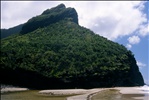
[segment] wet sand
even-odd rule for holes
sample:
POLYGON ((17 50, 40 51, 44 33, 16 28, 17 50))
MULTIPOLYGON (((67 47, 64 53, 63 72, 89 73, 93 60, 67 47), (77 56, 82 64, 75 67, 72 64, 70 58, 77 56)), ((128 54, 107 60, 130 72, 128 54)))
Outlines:
POLYGON ((122 98, 129 98, 131 100, 131 99, 134 100, 149 100, 149 94, 124 94, 123 93, 122 98))
MULTIPOLYGON (((43 97, 48 99, 51 100, 51 99, 49 98, 54 98, 52 100, 56 100, 55 98, 57 98, 57 100, 88 100, 149 100, 149 94, 145 93, 144 91, 140 90, 140 87, 121 87, 109 88, 105 88, 87 89, 68 89, 50 90, 44 90, 38 91, 36 89, 36 94, 35 96, 35 92, 32 92, 31 91, 33 90, 29 90, 26 88, 22 88, 6 87, 8 88, 3 88, 1 89, 1 93, 5 93, 1 95, 3 97, 2 100, 16 100, 12 98, 15 98, 20 95, 20 96, 25 94, 20 94, 22 93, 26 93, 30 92, 32 93, 26 97, 31 98, 33 99, 29 99, 31 100, 35 100, 33 98, 36 100, 38 100, 38 97, 42 96, 43 97), (19 91, 25 91, 23 92, 17 92, 19 91), (14 93, 10 93, 9 95, 9 92, 14 92, 14 93), (15 93, 20 93, 19 95, 15 93), (6 98, 10 98, 11 99, 6 99, 6 98), (29 91, 26 91, 27 90, 29 91)), ((23 96, 23 98, 19 100, 25 100, 23 96)), ((42 100, 41 97, 40 99, 42 100)))
POLYGON ((26 91, 13 92, 9 92, 1 94, 1 100, 67 100, 65 99, 69 96, 62 95, 64 96, 54 96, 41 94, 37 93, 40 91, 38 90, 28 90, 26 91))
POLYGON ((118 87, 116 88, 110 88, 103 91, 97 93, 91 97, 90 98, 89 100, 149 100, 149 94, 148 94, 143 91, 142 91, 137 87, 118 87))
POLYGON ((71 95, 76 94, 81 94, 79 95, 69 97, 68 96, 66 100, 149 100, 149 94, 145 93, 147 92, 141 91, 140 87, 116 87, 114 88, 104 88, 88 89, 74 89, 58 90, 44 90, 39 92, 44 94, 44 93, 56 95, 60 95, 73 94, 71 95))
POLYGON ((149 100, 149 93, 146 92, 141 90, 140 87, 128 87, 124 88, 119 88, 121 89, 117 88, 119 89, 121 94, 124 94, 122 96, 124 97, 131 98, 135 100, 149 100))

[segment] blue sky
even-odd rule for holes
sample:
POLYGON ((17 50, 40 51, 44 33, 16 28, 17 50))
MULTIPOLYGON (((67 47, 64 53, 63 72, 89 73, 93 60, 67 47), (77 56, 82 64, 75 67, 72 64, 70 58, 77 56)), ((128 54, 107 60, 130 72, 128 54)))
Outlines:
POLYGON ((132 51, 135 57, 140 70, 144 78, 145 82, 149 84, 149 51, 149 36, 149 21, 148 23, 149 15, 148 17, 149 9, 149 2, 143 1, 90 1, 39 1, 1 1, 1 28, 9 28, 26 22, 26 21, 34 16, 39 15, 45 10, 49 8, 54 7, 61 3, 63 3, 68 7, 72 7, 76 9, 78 13, 79 23, 80 25, 90 29, 96 33, 120 44, 123 44, 128 49, 132 51))

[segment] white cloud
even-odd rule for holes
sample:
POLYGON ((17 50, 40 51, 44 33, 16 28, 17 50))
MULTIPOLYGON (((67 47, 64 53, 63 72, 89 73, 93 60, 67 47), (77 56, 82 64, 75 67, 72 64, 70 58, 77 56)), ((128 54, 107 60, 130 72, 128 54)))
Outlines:
POLYGON ((129 37, 128 40, 130 44, 138 44, 140 42, 140 38, 137 36, 131 36, 133 37, 129 37))
POLYGON ((31 2, 32 1, 15 1, 17 2, 11 1, 2 1, 1 4, 2 2, 1 6, 2 4, 1 9, 1 27, 4 28, 9 28, 15 26, 19 24, 21 24, 27 21, 26 17, 27 18, 29 18, 25 16, 27 16, 31 13, 28 12, 31 10, 29 10, 31 2))
POLYGON ((126 47, 129 49, 131 49, 132 45, 131 44, 127 44, 126 47))
POLYGON ((26 22, 31 18, 35 16, 40 15, 43 11, 47 9, 58 5, 60 3, 49 1, 51 2, 45 1, 18 1, 1 1, 1 27, 4 28, 8 28, 21 24, 26 22))
POLYGON ((138 1, 133 2, 127 1, 120 1, 122 2, 115 1, 107 2, 103 1, 101 2, 97 1, 95 2, 87 2, 80 5, 74 4, 74 5, 76 8, 80 17, 80 22, 79 22, 81 25, 91 29, 98 34, 108 38, 109 39, 114 40, 120 37, 133 34, 139 29, 140 25, 144 25, 143 23, 147 21, 146 14, 143 13, 142 10, 144 8, 143 4, 145 3, 138 1), (126 6, 127 4, 127 8, 126 6))
POLYGON ((145 67, 147 65, 139 61, 137 61, 137 66, 138 64, 139 68, 145 67))
POLYGON ((94 32, 107 38, 111 40, 114 40, 120 37, 121 37, 134 34, 137 30, 139 34, 146 36, 146 27, 144 23, 148 22, 147 21, 146 14, 142 11, 144 8, 144 1, 27 1, 25 2, 21 1, 16 3, 15 1, 9 2, 11 1, 7 2, 2 1, 1 14, 2 15, 1 19, 1 24, 2 28, 8 28, 25 22, 30 18, 37 15, 41 14, 45 9, 53 7, 61 3, 63 3, 68 7, 73 7, 77 10, 79 18, 79 24, 82 26, 89 28, 94 31, 94 32))
MULTIPOLYGON (((79 24, 82 26, 89 28, 94 31, 94 32, 107 38, 111 40, 115 40, 120 37, 132 35, 130 36, 133 36, 128 39, 129 43, 125 46, 129 49, 131 49, 133 44, 139 43, 140 41, 140 36, 145 36, 149 35, 149 24, 147 18, 147 12, 145 13, 143 12, 144 6, 145 1, 1 1, 1 27, 4 28, 9 28, 25 22, 29 19, 37 15, 39 15, 45 10, 49 8, 54 7, 61 3, 63 3, 68 7, 73 7, 77 10, 79 19, 79 24)), ((137 62, 138 66, 146 66, 146 65, 140 62, 137 62)))
POLYGON ((149 35, 149 23, 142 25, 140 25, 138 33, 140 36, 144 36, 149 35))

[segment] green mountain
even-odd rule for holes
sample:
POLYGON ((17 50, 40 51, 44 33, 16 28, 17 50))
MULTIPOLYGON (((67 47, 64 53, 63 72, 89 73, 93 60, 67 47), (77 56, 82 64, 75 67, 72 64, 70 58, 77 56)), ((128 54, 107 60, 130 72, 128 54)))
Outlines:
POLYGON ((6 84, 10 84, 28 87, 31 88, 36 88, 40 89, 47 88, 89 88, 102 87, 125 86, 139 86, 144 85, 144 81, 136 63, 134 56, 131 51, 129 51, 123 46, 109 40, 96 34, 88 29, 78 25, 78 17, 75 8, 67 8, 62 3, 56 7, 49 9, 45 11, 40 15, 32 18, 24 24, 20 33, 12 36, 10 36, 1 40, 1 63, 0 72, 2 77, 1 83, 6 84))
POLYGON ((20 32, 22 29, 23 24, 19 24, 21 25, 18 25, 14 27, 7 29, 0 29, 1 31, 0 35, 1 33, 1 39, 4 38, 5 38, 11 35, 15 34, 20 33, 20 32))
POLYGON ((31 19, 26 23, 25 24, 22 29, 21 33, 24 34, 25 34, 32 31, 37 30, 35 29, 40 28, 45 27, 49 25, 57 22, 61 20, 72 20, 70 21, 77 23, 78 25, 78 16, 76 10, 73 8, 68 8, 66 9, 65 5, 61 4, 56 7, 49 9, 45 10, 41 15, 34 17, 31 19))

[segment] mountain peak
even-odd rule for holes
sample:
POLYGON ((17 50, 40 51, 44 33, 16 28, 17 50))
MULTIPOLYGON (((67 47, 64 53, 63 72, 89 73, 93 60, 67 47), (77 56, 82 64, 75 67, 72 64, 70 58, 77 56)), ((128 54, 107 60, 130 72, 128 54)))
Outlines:
POLYGON ((62 10, 66 9, 66 6, 63 4, 61 4, 57 6, 50 9, 45 10, 42 14, 42 15, 49 14, 52 12, 60 12, 62 10))
POLYGON ((109 87, 132 86, 139 86, 144 85, 144 81, 142 76, 136 63, 135 58, 131 51, 127 50, 124 46, 120 45, 98 35, 97 35, 92 31, 81 26, 77 24, 78 20, 77 14, 74 8, 66 8, 62 3, 56 7, 51 8, 44 11, 41 15, 31 18, 27 23, 23 24, 22 33, 26 35, 18 34, 9 37, 6 39, 2 39, 1 44, 1 58, 0 62, 1 66, 0 69, 1 75, 6 78, 1 80, 1 83, 6 84, 10 84, 29 88, 46 89, 78 88, 92 88, 109 87))
POLYGON ((66 8, 66 6, 62 3, 57 6, 55 7, 61 9, 62 8, 66 8))
POLYGON ((78 24, 78 15, 75 9, 73 8, 66 8, 64 4, 61 4, 57 6, 50 9, 45 10, 41 15, 34 17, 30 19, 26 22, 22 28, 21 33, 21 34, 25 34, 29 32, 31 32, 37 29, 38 28, 46 27, 47 26, 54 23, 58 22, 62 20, 68 20, 73 22, 77 24, 78 24))

